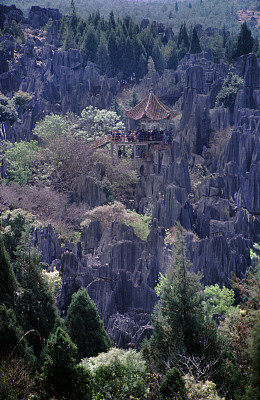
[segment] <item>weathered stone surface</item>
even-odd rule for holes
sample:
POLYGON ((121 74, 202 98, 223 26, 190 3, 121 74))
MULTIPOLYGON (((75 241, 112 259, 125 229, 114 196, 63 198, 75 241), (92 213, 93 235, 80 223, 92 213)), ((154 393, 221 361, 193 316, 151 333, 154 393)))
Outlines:
POLYGON ((58 302, 63 312, 69 304, 72 293, 80 287, 86 287, 91 297, 94 301, 112 339, 123 347, 127 347, 131 342, 138 343, 143 337, 144 331, 149 331, 150 316, 156 300, 156 296, 153 289, 159 270, 163 269, 159 264, 164 256, 160 257, 155 254, 163 250, 163 241, 156 226, 156 224, 146 243, 136 237, 132 228, 120 223, 113 223, 111 227, 103 232, 101 237, 100 224, 92 223, 82 234, 82 244, 72 251, 64 251, 62 258, 61 274, 63 281, 62 291, 58 302), (156 242, 156 249, 152 248, 156 242))
MULTIPOLYGON (((23 116, 20 123, 16 123, 11 127, 6 123, 7 138, 12 141, 31 137, 31 132, 37 121, 50 112, 74 112, 79 114, 83 108, 91 104, 100 108, 108 108, 119 87, 118 79, 101 76, 97 66, 89 62, 87 66, 83 65, 82 58, 79 51, 75 49, 71 49, 67 52, 59 50, 55 47, 58 43, 54 36, 58 32, 60 16, 59 10, 45 9, 38 7, 33 7, 31 11, 27 22, 32 24, 35 29, 47 24, 49 17, 53 19, 52 27, 46 39, 39 40, 36 35, 31 37, 25 44, 19 48, 20 56, 14 63, 14 52, 10 51, 6 41, 6 50, 0 53, 0 57, 3 61, 0 77, 0 91, 4 94, 11 97, 15 91, 21 90, 31 93, 33 97, 28 109, 23 116), (13 62, 10 70, 7 61, 13 62)), ((10 18, 6 13, 4 18, 10 18)))
POLYGON ((106 201, 106 196, 98 184, 99 183, 90 177, 87 177, 82 175, 78 179, 76 183, 75 181, 75 192, 79 200, 79 201, 84 202, 88 204, 92 207, 98 206, 102 204, 106 201))
POLYGON ((34 230, 32 241, 33 246, 38 248, 40 252, 40 261, 50 264, 55 260, 61 258, 61 242, 58 238, 53 228, 50 224, 48 226, 41 229, 38 228, 34 230))
POLYGON ((37 28, 37 29, 43 27, 48 23, 49 19, 55 20, 59 20, 63 17, 62 16, 58 9, 44 8, 42 8, 38 6, 32 6, 30 11, 29 14, 27 21, 34 29, 37 28))
POLYGON ((18 23, 24 23, 25 21, 25 19, 21 10, 17 9, 15 5, 10 6, 0 5, 0 29, 3 29, 5 25, 11 25, 12 21, 14 21, 18 23))
POLYGON ((145 213, 150 212, 153 218, 156 218, 161 226, 168 228, 174 225, 177 220, 181 221, 186 229, 190 229, 192 224, 192 211, 188 199, 188 195, 190 191, 190 181, 188 169, 188 164, 186 160, 182 158, 178 158, 174 150, 179 147, 175 143, 173 146, 173 151, 168 150, 163 152, 157 151, 153 151, 153 159, 154 173, 143 176, 136 188, 135 199, 135 207, 138 212, 145 213))
POLYGON ((250 264, 250 259, 249 246, 251 245, 251 241, 243 238, 242 235, 228 238, 224 236, 219 232, 216 236, 198 241, 191 241, 188 245, 188 252, 189 256, 193 261, 193 268, 195 272, 201 272, 203 276, 202 280, 205 285, 209 285, 217 283, 221 285, 229 286, 229 281, 233 273, 241 277, 244 275, 250 264))

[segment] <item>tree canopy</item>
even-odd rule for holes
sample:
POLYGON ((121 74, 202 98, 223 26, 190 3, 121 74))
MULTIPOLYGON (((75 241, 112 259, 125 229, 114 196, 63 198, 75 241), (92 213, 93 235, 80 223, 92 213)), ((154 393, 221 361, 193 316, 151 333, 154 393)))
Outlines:
POLYGON ((69 307, 65 321, 65 325, 70 336, 75 344, 77 345, 78 353, 77 357, 79 360, 83 358, 96 356, 100 353, 108 351, 112 343, 105 330, 103 323, 100 318, 94 302, 89 296, 85 288, 73 294, 70 306, 69 307))

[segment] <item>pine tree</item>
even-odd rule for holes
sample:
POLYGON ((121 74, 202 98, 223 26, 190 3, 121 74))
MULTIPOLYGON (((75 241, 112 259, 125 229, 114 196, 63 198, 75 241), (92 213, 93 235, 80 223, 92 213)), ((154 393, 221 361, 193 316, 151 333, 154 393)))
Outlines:
POLYGON ((15 278, 9 259, 8 255, 5 249, 2 236, 0 236, 0 304, 4 304, 8 306, 12 306, 14 302, 15 293, 16 287, 16 282, 15 278))
POLYGON ((170 53, 169 60, 168 58, 167 65, 167 69, 172 69, 176 70, 178 65, 178 59, 176 49, 177 48, 173 47, 170 53))
POLYGON ((178 11, 178 2, 176 0, 175 5, 175 10, 177 14, 178 11))
POLYGON ((191 42, 190 49, 190 54, 192 54, 201 53, 202 51, 200 44, 199 38, 198 37, 196 28, 194 27, 193 29, 191 42))
POLYGON ((111 346, 111 342, 105 330, 103 323, 100 318, 93 300, 91 300, 85 288, 73 294, 71 303, 68 309, 67 315, 65 320, 65 324, 68 332, 73 341, 78 346, 78 359, 81 359, 85 357, 90 357, 97 356, 99 353, 108 351, 111 346))
POLYGON ((105 34, 102 32, 97 50, 97 64, 102 74, 108 73, 109 69, 110 69, 109 62, 108 44, 106 38, 105 34))
POLYGON ((186 258, 186 248, 181 226, 176 227, 176 234, 173 251, 174 255, 174 264, 169 269, 165 277, 161 275, 156 291, 159 296, 159 300, 152 316, 153 333, 149 345, 152 350, 152 357, 156 363, 162 366, 173 362, 177 354, 194 354, 198 355, 200 350, 200 338, 202 334, 204 324, 202 288, 200 281, 200 276, 194 273, 189 271, 189 264, 186 258))
POLYGON ((185 23, 182 23, 180 28, 177 41, 177 45, 178 49, 182 47, 183 46, 188 52, 190 45, 190 43, 185 23))
POLYGON ((110 75, 113 76, 115 76, 117 72, 117 68, 119 55, 117 38, 116 37, 115 32, 116 31, 112 30, 109 36, 108 41, 108 49, 110 61, 111 69, 110 75))
POLYGON ((13 309, 8 309, 3 303, 0 307, 0 360, 5 358, 6 356, 10 357, 11 355, 16 356, 20 356, 24 357, 27 361, 31 362, 35 362, 32 351, 29 347, 25 337, 29 337, 29 335, 33 335, 35 332, 27 332, 27 336, 23 330, 17 318, 13 309))
POLYGON ((133 72, 134 66, 134 57, 133 46, 133 42, 129 36, 126 41, 126 42, 122 59, 121 63, 121 67, 120 69, 123 73, 123 78, 126 80, 130 78, 133 72))
POLYGON ((76 10, 74 2, 74 0, 71 0, 71 27, 74 34, 75 35, 76 33, 78 21, 78 16, 77 18, 76 10))
POLYGON ((141 54, 139 58, 137 66, 136 77, 137 79, 141 79, 146 75, 147 71, 147 60, 144 54, 141 54))
POLYGON ((96 33, 93 27, 94 26, 89 26, 84 40, 83 41, 81 48, 81 53, 83 57, 85 65, 88 61, 95 62, 96 60, 98 45, 98 41, 96 33))
POLYGON ((69 25, 66 25, 65 30, 64 39, 62 47, 63 50, 67 51, 72 48, 77 48, 74 37, 74 34, 71 25, 67 24, 69 25))
POLYGON ((48 397, 69 400, 77 400, 81 399, 88 400, 92 399, 92 388, 90 374, 84 367, 77 365, 76 361, 77 347, 71 340, 68 334, 59 327, 54 334, 49 339, 46 348, 44 367, 44 371, 42 378, 43 388, 48 397))
POLYGON ((142 31, 140 35, 140 38, 145 48, 146 53, 148 57, 152 55, 152 53, 154 46, 155 36, 151 24, 147 29, 142 31))
POLYGON ((114 14, 113 10, 112 10, 109 15, 109 30, 112 31, 110 30, 115 30, 116 26, 114 15, 114 14))
POLYGON ((36 355, 38 356, 42 349, 42 340, 47 339, 49 335, 59 321, 57 308, 55 304, 55 300, 51 292, 45 279, 43 278, 42 271, 39 261, 39 255, 36 249, 31 247, 31 242, 30 227, 26 227, 22 235, 21 241, 16 253, 17 259, 16 266, 17 278, 20 288, 20 292, 18 305, 18 309, 23 321, 23 326, 25 331, 33 330, 37 331, 37 334, 28 336, 28 342, 33 345, 36 355))
POLYGON ((152 56, 154 63, 156 71, 157 71, 161 76, 165 68, 165 61, 161 50, 159 46, 158 42, 155 42, 155 45, 153 51, 152 56))
POLYGON ((238 57, 242 55, 250 53, 252 50, 254 42, 252 37, 251 35, 251 31, 252 30, 248 29, 246 22, 244 22, 241 26, 240 32, 237 39, 235 56, 238 57))
POLYGON ((141 65, 141 64, 144 61, 142 60, 146 60, 146 52, 144 47, 140 39, 136 37, 133 40, 133 61, 134 59, 133 66, 133 71, 136 75, 139 79, 139 76, 141 79, 144 75, 144 73, 145 65, 141 65), (140 66, 142 66, 142 71, 140 71, 140 66), (140 64, 140 59, 141 61, 141 63, 140 64), (142 58, 140 57, 143 56, 142 58))

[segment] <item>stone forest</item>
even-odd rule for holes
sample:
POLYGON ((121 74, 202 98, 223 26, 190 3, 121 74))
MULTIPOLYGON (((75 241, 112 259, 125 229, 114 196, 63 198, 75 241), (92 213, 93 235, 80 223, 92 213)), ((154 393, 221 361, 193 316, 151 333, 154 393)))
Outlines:
MULTIPOLYGON (((245 22, 240 21, 236 32, 200 25, 188 27, 182 20, 177 30, 145 17, 140 23, 129 17, 119 17, 112 11, 105 18, 98 10, 83 19, 75 1, 71 1, 70 15, 63 15, 58 9, 32 6, 27 15, 14 5, 0 5, 0 144, 1 166, 0 203, 1 223, 0 262, 0 400, 106 400, 111 399, 256 400, 260 399, 260 246, 260 80, 259 43, 245 22)), ((172 8, 177 15, 180 2, 176 3, 172 8)), ((195 1, 186 5, 188 9, 200 3, 195 1)))

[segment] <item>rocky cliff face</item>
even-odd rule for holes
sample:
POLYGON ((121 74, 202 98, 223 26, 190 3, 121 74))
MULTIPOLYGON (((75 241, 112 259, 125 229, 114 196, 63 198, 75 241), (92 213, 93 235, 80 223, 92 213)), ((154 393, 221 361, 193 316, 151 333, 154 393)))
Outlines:
POLYGON ((81 287, 86 287, 90 296, 95 302, 106 327, 112 339, 121 347, 127 347, 132 343, 138 344, 151 330, 150 321, 150 315, 156 301, 156 295, 153 289, 159 272, 164 268, 165 255, 163 251, 164 246, 161 229, 155 224, 146 242, 139 239, 134 233, 133 229, 121 223, 113 223, 111 227, 103 231, 99 222, 93 222, 82 232, 81 241, 73 250, 64 249, 61 259, 61 273, 63 280, 62 289, 58 301, 61 311, 65 312, 73 293, 81 287))
POLYGON ((82 62, 82 58, 78 50, 72 49, 66 52, 57 47, 57 34, 61 15, 58 10, 44 9, 37 7, 32 7, 27 21, 23 18, 21 12, 14 7, 3 7, 4 21, 20 20, 20 22, 29 24, 30 28, 26 43, 22 45, 15 45, 13 39, 6 35, 0 38, 2 46, 7 51, 0 51, 1 68, 0 81, 0 91, 7 96, 12 96, 15 91, 21 90, 31 93, 33 97, 24 114, 20 114, 21 123, 16 123, 12 126, 6 125, 7 138, 12 141, 33 137, 31 133, 37 121, 44 117, 44 115, 53 112, 71 112, 80 113, 85 106, 92 105, 101 108, 108 108, 119 87, 117 78, 108 78, 100 74, 96 66, 90 62, 85 68, 82 62), (49 19, 53 18, 53 24, 47 36, 39 36, 39 29, 45 26, 49 19))
MULTIPOLYGON (((128 347, 130 343, 140 343, 144 336, 151 333, 150 318, 156 299, 154 290, 159 271, 164 272, 171 259, 171 251, 164 243, 165 230, 179 221, 186 230, 187 254, 194 270, 202 272, 204 283, 208 285, 216 283, 228 285, 232 273, 243 277, 250 264, 250 245, 259 241, 260 225, 260 110, 260 61, 252 54, 240 58, 235 66, 214 63, 210 52, 185 56, 176 71, 165 71, 161 77, 156 73, 152 78, 154 89, 158 97, 170 104, 177 102, 182 112, 179 129, 174 132, 175 136, 171 146, 153 148, 140 170, 140 180, 135 189, 134 207, 138 212, 152 215, 153 226, 146 242, 141 240, 134 234, 133 229, 121 223, 113 223, 110 228, 103 230, 99 222, 94 222, 83 230, 80 242, 75 246, 67 243, 63 248, 51 226, 35 231, 33 240, 42 252, 42 260, 59 267, 63 284, 57 303, 64 314, 73 293, 81 287, 86 287, 90 295, 95 301, 109 333, 118 345, 128 347), (214 109, 215 99, 228 72, 234 72, 244 78, 245 85, 238 93, 233 111, 221 107, 214 109)), ((56 36, 60 17, 58 11, 43 11, 44 19, 53 12, 54 22, 47 38, 40 38, 32 31, 31 38, 20 50, 20 55, 10 70, 7 65, 13 61, 17 50, 12 38, 8 36, 1 38, 6 50, 0 52, 1 65, 0 90, 7 96, 20 89, 35 94, 27 111, 21 115, 22 124, 6 128, 9 139, 29 138, 34 124, 46 113, 56 111, 79 111, 88 104, 107 108, 118 88, 118 81, 101 76, 94 64, 89 64, 84 68, 78 50, 61 51, 56 48, 56 36)), ((103 193, 83 176, 78 183, 79 200, 94 207, 104 201, 103 193)), ((40 8, 31 11, 29 18, 35 29, 41 25, 40 8)), ((5 18, 23 18, 19 11, 12 7, 4 8, 5 18)), ((145 78, 140 85, 142 90, 147 90, 152 82, 145 78)))

